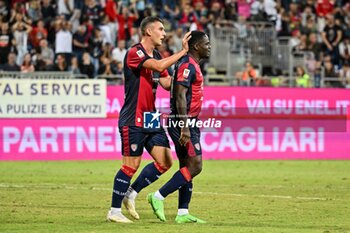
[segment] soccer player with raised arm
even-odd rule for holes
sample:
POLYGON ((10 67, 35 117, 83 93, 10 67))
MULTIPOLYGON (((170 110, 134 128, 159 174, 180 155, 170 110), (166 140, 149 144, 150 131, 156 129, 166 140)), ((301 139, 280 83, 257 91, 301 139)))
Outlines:
POLYGON ((175 116, 175 121, 182 121, 185 127, 180 128, 181 124, 179 124, 175 127, 169 126, 168 131, 174 143, 179 162, 180 168, 167 183, 154 193, 148 194, 148 201, 152 207, 155 214, 161 221, 166 221, 164 210, 163 200, 170 194, 179 189, 178 212, 175 222, 179 223, 204 223, 206 222, 189 214, 188 209, 192 194, 192 179, 202 171, 202 154, 200 142, 200 130, 196 127, 186 127, 186 122, 198 120, 198 116, 201 110, 201 106, 203 97, 203 76, 201 72, 199 64, 202 59, 210 57, 210 44, 208 36, 204 32, 198 31, 191 31, 191 38, 188 43, 189 47, 188 55, 183 56, 176 65, 174 78, 171 89, 171 116, 175 116))
POLYGON ((170 90, 171 79, 166 69, 175 63, 188 52, 188 42, 191 33, 187 33, 182 41, 183 49, 177 53, 165 59, 161 59, 159 52, 155 50, 155 47, 161 45, 166 35, 162 20, 157 17, 147 17, 141 21, 141 29, 142 37, 141 42, 130 48, 124 59, 125 93, 125 101, 120 113, 119 122, 119 130, 121 135, 123 160, 121 168, 115 175, 112 199, 111 208, 107 215, 107 220, 120 223, 128 223, 133 222, 122 214, 121 209, 122 201, 129 212, 135 219, 139 219, 139 216, 135 209, 135 199, 137 194, 145 187, 159 178, 159 176, 170 168, 172 161, 169 142, 163 128, 155 129, 151 129, 143 128, 144 112, 155 112, 155 95, 158 83, 164 88, 170 90), (155 161, 145 166, 134 183, 130 186, 131 179, 140 166, 143 149, 145 147, 155 161))

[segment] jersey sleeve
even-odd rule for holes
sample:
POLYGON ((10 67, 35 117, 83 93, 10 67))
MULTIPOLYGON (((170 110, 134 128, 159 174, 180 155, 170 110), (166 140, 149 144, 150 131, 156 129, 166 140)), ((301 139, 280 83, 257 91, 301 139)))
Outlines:
POLYGON ((176 84, 179 84, 189 88, 191 84, 196 78, 196 72, 195 68, 192 64, 188 63, 184 63, 179 66, 177 74, 176 84))
POLYGON ((141 69, 142 66, 145 61, 151 58, 140 49, 136 47, 132 47, 127 54, 127 66, 131 68, 133 70, 137 69, 141 69))

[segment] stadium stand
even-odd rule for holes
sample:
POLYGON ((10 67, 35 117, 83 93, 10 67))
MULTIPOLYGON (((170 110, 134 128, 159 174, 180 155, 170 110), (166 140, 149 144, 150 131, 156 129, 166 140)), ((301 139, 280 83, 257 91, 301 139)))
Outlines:
POLYGON ((160 49, 162 56, 168 56, 181 49, 181 36, 188 30, 203 30, 211 36, 212 52, 209 62, 202 66, 207 85, 239 85, 240 81, 235 74, 243 70, 246 62, 250 62, 258 72, 260 81, 256 82, 256 86, 297 86, 297 67, 302 66, 310 77, 310 87, 332 87, 345 88, 350 86, 348 66, 350 59, 350 3, 345 0, 225 0, 186 0, 178 1, 154 0, 0 0, 0 77, 32 77, 49 78, 61 76, 67 78, 106 78, 110 83, 122 84, 122 61, 119 57, 126 52, 118 52, 118 41, 127 49, 141 39, 138 30, 141 19, 149 15, 158 15, 164 18, 168 36, 164 45, 160 49), (20 74, 7 72, 22 72, 20 74), (83 53, 87 53, 84 59, 83 53))

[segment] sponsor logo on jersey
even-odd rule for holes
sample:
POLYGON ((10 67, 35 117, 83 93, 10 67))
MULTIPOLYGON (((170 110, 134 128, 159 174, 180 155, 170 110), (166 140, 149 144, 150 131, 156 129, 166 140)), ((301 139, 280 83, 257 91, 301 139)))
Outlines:
POLYGON ((183 76, 184 78, 188 78, 189 74, 190 74, 190 70, 188 69, 184 69, 183 76))
POLYGON ((143 52, 140 50, 139 50, 136 52, 139 58, 143 58, 145 56, 143 52))
POLYGON ((136 144, 131 144, 131 148, 133 152, 134 150, 134 153, 137 149, 138 145, 136 144))
POLYGON ((197 150, 199 151, 200 149, 200 145, 201 144, 197 143, 194 145, 197 150))

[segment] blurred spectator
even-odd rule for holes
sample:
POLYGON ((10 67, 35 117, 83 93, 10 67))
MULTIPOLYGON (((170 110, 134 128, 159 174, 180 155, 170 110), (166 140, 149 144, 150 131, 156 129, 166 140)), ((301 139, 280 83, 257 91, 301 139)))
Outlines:
POLYGON ((99 28, 95 28, 91 37, 89 37, 89 41, 88 46, 89 44, 89 50, 92 62, 94 66, 95 74, 96 76, 99 65, 99 59, 102 54, 102 49, 103 39, 101 31, 99 28))
POLYGON ((314 19, 314 17, 310 16, 308 16, 307 20, 306 18, 306 22, 301 28, 301 33, 303 34, 310 35, 312 33, 317 33, 318 31, 317 32, 317 27, 316 23, 314 19))
MULTIPOLYGON (((344 37, 346 37, 350 38, 350 15, 349 13, 347 19, 346 17, 347 21, 346 19, 346 24, 344 26, 344 37)), ((350 3, 349 4, 350 6, 350 3)), ((350 10, 349 11, 350 13, 350 10)))
POLYGON ((82 61, 79 66, 81 74, 85 74, 86 75, 91 79, 94 77, 95 71, 94 65, 92 64, 89 53, 87 52, 86 52, 83 54, 82 61))
POLYGON ((165 19, 169 21, 171 25, 171 29, 174 30, 176 27, 177 29, 177 20, 179 19, 180 11, 179 7, 178 6, 178 1, 172 0, 162 0, 162 8, 160 12, 160 17, 165 19))
POLYGON ((126 55, 127 51, 125 47, 126 45, 125 46, 125 41, 123 40, 119 40, 118 42, 118 46, 112 50, 112 59, 116 62, 121 62, 123 63, 125 55, 126 55))
POLYGON ((11 14, 10 21, 9 21, 11 25, 15 24, 17 22, 22 22, 29 23, 29 19, 27 18, 25 14, 26 14, 26 10, 24 4, 20 3, 16 3, 12 9, 11 10, 11 14))
POLYGON ((44 26, 44 22, 42 20, 38 20, 36 24, 37 24, 30 33, 29 35, 29 39, 34 49, 38 48, 40 40, 45 39, 46 39, 48 35, 48 31, 47 30, 44 26))
POLYGON ((41 9, 42 18, 44 21, 46 27, 48 27, 51 22, 56 16, 56 11, 52 4, 51 5, 50 0, 42 0, 42 4, 41 9))
POLYGON ((168 49, 166 43, 163 43, 163 44, 157 47, 157 49, 161 55, 162 58, 165 58, 171 56, 171 54, 168 49))
POLYGON ((292 35, 292 31, 290 19, 288 13, 283 9, 280 10, 281 20, 281 28, 279 32, 278 31, 278 36, 290 36, 292 35))
POLYGON ((74 6, 74 0, 57 0, 57 9, 58 15, 64 15, 66 20, 69 20, 73 14, 74 6))
POLYGON ((35 22, 36 22, 41 19, 42 19, 42 15, 40 1, 38 0, 30 0, 28 4, 28 8, 27 13, 29 18, 30 18, 35 22))
POLYGON ((98 26, 100 23, 101 18, 103 14, 103 13, 102 9, 100 5, 96 3, 96 0, 85 0, 85 3, 82 10, 82 15, 88 17, 89 20, 92 20, 94 26, 98 26))
POLYGON ((239 29, 238 30, 238 46, 240 47, 244 42, 248 35, 248 28, 246 22, 246 18, 243 16, 239 16, 238 22, 236 23, 234 23, 235 28, 239 29))
POLYGON ((301 42, 301 34, 299 30, 294 30, 292 33, 292 38, 290 40, 290 44, 293 49, 298 46, 301 42))
POLYGON ((179 27, 175 30, 175 34, 173 36, 174 43, 174 47, 173 52, 175 53, 181 50, 182 48, 182 43, 183 29, 179 27))
POLYGON ((278 14, 276 6, 277 6, 276 2, 273 0, 264 0, 265 11, 268 17, 268 20, 271 22, 275 22, 277 18, 277 14, 278 14))
POLYGON ((58 30, 56 34, 55 45, 56 50, 55 51, 56 54, 64 54, 67 60, 69 60, 72 53, 72 34, 70 30, 70 26, 72 26, 66 21, 64 20, 58 23, 58 30))
POLYGON ((81 74, 81 72, 79 68, 79 64, 77 56, 72 56, 71 59, 71 63, 69 67, 68 66, 68 71, 69 71, 73 74, 77 75, 81 74))
POLYGON ((334 1, 332 0, 317 0, 316 7, 316 12, 319 17, 325 17, 329 14, 332 13, 334 5, 334 1))
POLYGON ((57 56, 55 65, 53 67, 53 71, 68 71, 68 66, 67 64, 65 55, 61 54, 58 54, 57 56))
POLYGON ((46 39, 42 39, 40 42, 41 59, 45 62, 46 66, 47 64, 48 66, 53 64, 54 57, 55 55, 53 51, 49 46, 48 48, 48 43, 46 39))
POLYGON ((134 22, 138 19, 138 13, 136 9, 136 5, 135 2, 130 6, 131 10, 127 7, 122 7, 118 10, 122 12, 118 14, 117 13, 117 18, 119 25, 118 36, 118 40, 124 40, 126 41, 126 45, 129 47, 132 31, 133 26, 134 22))
POLYGON ((318 42, 317 37, 318 36, 314 33, 311 33, 308 38, 307 49, 309 51, 313 52, 314 55, 316 60, 320 60, 321 58, 322 49, 322 45, 318 42))
POLYGON ((197 30, 197 19, 193 10, 192 6, 188 4, 187 4, 183 7, 182 11, 179 16, 178 26, 183 28, 184 31, 188 31, 197 30))
POLYGON ((86 30, 86 26, 84 25, 80 25, 77 32, 73 34, 73 51, 76 56, 77 56, 79 62, 80 60, 81 62, 82 54, 87 50, 88 46, 88 40, 86 30))
POLYGON ((8 21, 9 19, 10 14, 9 13, 9 5, 8 7, 7 2, 4 1, 6 0, 0 0, 0 18, 1 18, 0 22, 3 21, 8 21))
POLYGON ((344 62, 343 66, 342 67, 339 71, 339 77, 344 87, 349 88, 350 88, 350 69, 349 62, 344 62))
POLYGON ((173 35, 168 35, 170 36, 167 36, 165 41, 167 46, 167 50, 169 51, 171 55, 174 54, 174 50, 175 52, 177 48, 175 47, 175 43, 173 35))
POLYGON ((116 75, 118 75, 122 76, 123 74, 123 64, 121 62, 117 62, 116 65, 116 75))
POLYGON ((104 8, 105 16, 106 14, 109 18, 109 20, 113 22, 117 20, 117 16, 118 12, 117 7, 115 0, 106 0, 105 10, 104 8))
POLYGON ((109 58, 107 59, 112 60, 112 48, 111 44, 107 42, 108 43, 103 43, 102 50, 102 55, 100 57, 100 61, 103 58, 109 58))
POLYGON ((140 37, 139 33, 138 28, 134 27, 133 26, 132 31, 130 45, 130 47, 140 42, 140 37))
POLYGON ((342 60, 342 63, 347 62, 347 63, 350 62, 350 38, 346 37, 345 37, 339 45, 339 50, 340 56, 342 60))
POLYGON ((28 53, 24 55, 23 63, 22 64, 20 68, 22 73, 34 72, 35 70, 35 68, 32 62, 32 59, 30 54, 28 53))
POLYGON ((266 21, 267 19, 267 15, 265 11, 264 0, 256 0, 251 4, 250 11, 250 20, 253 21, 261 22, 262 21, 266 21))
POLYGON ((102 34, 103 40, 103 42, 112 44, 114 46, 115 44, 116 38, 114 31, 115 27, 115 23, 111 22, 110 21, 108 16, 103 16, 101 24, 99 28, 100 28, 102 34))
POLYGON ((238 78, 240 82, 240 86, 255 86, 255 84, 257 77, 257 73, 256 71, 250 62, 246 62, 244 70, 241 72, 237 72, 236 74, 236 78, 238 78))
POLYGON ((16 64, 16 54, 14 52, 10 52, 8 55, 8 59, 7 57, 8 62, 4 65, 2 69, 5 71, 20 71, 20 67, 16 64))
POLYGON ((299 43, 292 49, 295 51, 303 51, 307 50, 307 35, 303 34, 301 34, 299 38, 299 43))
POLYGON ((238 15, 245 18, 246 19, 250 18, 251 6, 254 1, 255 0, 237 0, 238 11, 238 15))
POLYGON ((314 24, 313 26, 317 28, 315 24, 316 17, 316 15, 314 13, 314 7, 311 5, 307 5, 303 8, 303 12, 301 14, 301 22, 302 26, 306 26, 309 22, 309 24, 312 23, 314 24))
POLYGON ((33 28, 29 25, 23 22, 16 22, 13 26, 13 33, 16 45, 17 53, 17 64, 22 64, 24 55, 27 53, 28 49, 27 44, 28 46, 28 36, 32 29, 33 28))
POLYGON ((306 88, 311 86, 310 82, 310 78, 309 74, 306 73, 304 68, 302 66, 298 66, 297 68, 296 66, 296 72, 297 76, 296 81, 296 86, 298 87, 302 87, 306 88))
POLYGON ((215 2, 211 2, 211 7, 209 8, 210 10, 208 12, 208 22, 213 25, 216 26, 224 19, 222 14, 223 10, 221 6, 220 2, 214 1, 215 2))
POLYGON ((104 75, 113 75, 117 74, 117 69, 115 64, 113 63, 112 63, 111 59, 110 59, 106 57, 103 57, 101 58, 102 64, 100 64, 100 67, 98 71, 98 74, 103 76, 104 75))
MULTIPOLYGON (((337 78, 339 76, 336 72, 330 58, 326 57, 328 58, 325 58, 324 67, 324 77, 327 78, 337 78)), ((332 79, 333 80, 328 80, 324 82, 324 85, 327 87, 334 87, 339 86, 335 84, 339 81, 335 79, 334 80, 332 79)))
POLYGON ((9 25, 7 22, 3 22, 1 23, 0 40, 0 65, 3 64, 5 64, 7 62, 6 60, 10 52, 14 50, 13 46, 11 45, 15 44, 15 41, 12 34, 9 29, 9 25))
POLYGON ((339 64, 339 54, 338 45, 342 38, 342 32, 341 28, 337 25, 336 25, 334 20, 334 16, 330 14, 328 14, 326 18, 327 19, 327 23, 322 33, 322 38, 324 45, 324 50, 327 54, 331 55, 333 64, 339 64))

